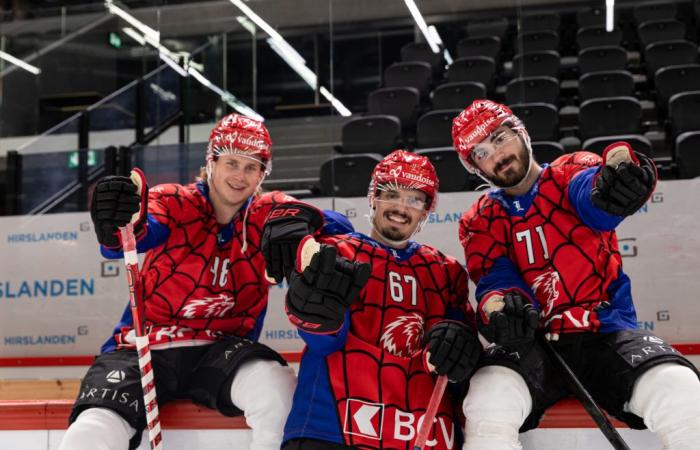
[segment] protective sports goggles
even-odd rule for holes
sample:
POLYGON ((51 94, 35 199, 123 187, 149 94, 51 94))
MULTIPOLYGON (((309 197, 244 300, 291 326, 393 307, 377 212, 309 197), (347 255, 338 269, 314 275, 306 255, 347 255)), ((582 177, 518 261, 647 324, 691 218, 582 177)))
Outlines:
POLYGON ((505 129, 493 133, 483 141, 475 146, 472 150, 470 156, 472 160, 476 163, 484 162, 490 158, 499 150, 507 144, 517 138, 518 135, 510 129, 505 129))
POLYGON ((386 204, 401 205, 421 211, 427 210, 428 202, 414 195, 402 195, 397 191, 384 191, 375 197, 375 201, 384 203, 386 204))

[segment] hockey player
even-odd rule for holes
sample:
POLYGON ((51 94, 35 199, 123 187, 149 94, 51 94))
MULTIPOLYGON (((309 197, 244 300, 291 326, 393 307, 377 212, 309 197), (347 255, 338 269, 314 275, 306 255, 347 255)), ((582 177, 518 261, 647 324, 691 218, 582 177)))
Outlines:
POLYGON ((530 139, 524 125, 506 106, 486 100, 476 100, 453 121, 453 143, 465 167, 491 184, 494 189, 482 195, 461 220, 459 235, 464 248, 469 275, 476 284, 477 316, 480 332, 495 345, 488 347, 473 378, 463 408, 466 420, 464 449, 508 450, 521 448, 517 434, 536 427, 545 409, 569 393, 539 342, 534 339, 536 329, 551 341, 598 403, 614 416, 636 429, 648 428, 658 434, 666 450, 696 449, 700 444, 700 383, 696 368, 676 350, 654 334, 637 329, 630 282, 623 270, 615 230, 624 218, 635 213, 649 198, 658 179, 653 161, 622 142, 610 145, 601 156, 587 152, 577 152, 560 157, 550 165, 540 165, 533 159, 530 139))
MULTIPOLYGON (((434 386, 434 378, 427 366, 454 382, 462 382, 470 375, 481 352, 473 311, 468 302, 467 274, 458 262, 433 248, 410 240, 436 207, 438 184, 435 169, 427 158, 398 149, 380 162, 373 171, 369 192, 371 236, 355 233, 320 238, 321 246, 306 269, 299 267, 291 273, 286 302, 287 313, 307 345, 300 366, 299 381, 285 429, 285 450, 374 448, 411 449, 434 386)), ((455 449, 460 439, 451 399, 446 395, 442 400, 428 442, 433 450, 455 449)))
MULTIPOLYGON (((261 235, 265 234, 268 251, 278 254, 295 254, 297 240, 321 227, 323 218, 319 211, 279 192, 261 194, 258 189, 271 168, 271 141, 266 127, 260 122, 232 113, 224 118, 212 130, 200 181, 188 185, 164 184, 148 190, 144 180, 135 184, 127 177, 106 177, 98 182, 93 197, 91 214, 103 255, 112 258, 121 256, 118 228, 133 220, 138 251, 146 253, 142 269, 145 328, 149 334, 158 400, 160 405, 176 398, 186 398, 230 416, 243 412, 252 431, 251 450, 278 450, 296 382, 295 375, 278 353, 257 342, 267 305, 269 283, 264 276, 266 264, 260 249, 261 235)), ((85 376, 70 418, 71 424, 60 446, 61 450, 123 450, 137 448, 146 423, 130 311, 128 307, 122 321, 85 376)), ((281 269, 281 262, 267 270, 277 274, 281 269)))

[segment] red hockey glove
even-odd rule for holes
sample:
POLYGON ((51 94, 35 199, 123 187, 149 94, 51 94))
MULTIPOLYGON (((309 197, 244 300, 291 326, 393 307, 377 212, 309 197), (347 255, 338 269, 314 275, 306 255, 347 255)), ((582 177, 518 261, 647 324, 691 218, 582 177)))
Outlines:
POLYGON ((592 191, 591 200, 596 207, 613 215, 625 217, 633 214, 642 207, 651 195, 655 187, 657 179, 657 172, 653 161, 645 155, 633 151, 629 144, 621 142, 609 145, 605 150, 603 156, 604 165, 595 181, 595 186, 592 191))
POLYGON ((270 212, 263 228, 261 240, 261 250, 266 261, 267 274, 279 284, 286 275, 288 281, 290 273, 295 266, 295 259, 299 242, 306 236, 312 234, 321 228, 324 222, 322 213, 315 207, 301 203, 286 203, 274 207, 270 212))
POLYGON ((533 340, 538 326, 538 313, 528 301, 518 292, 512 291, 504 294, 498 292, 490 293, 480 302, 477 320, 481 334, 490 342, 506 346, 515 346, 525 344, 533 340))
POLYGON ((290 321, 299 328, 308 332, 320 334, 328 334, 336 332, 342 327, 346 312, 350 305, 359 298, 359 293, 367 282, 371 271, 370 265, 365 263, 354 263, 342 257, 337 257, 337 250, 334 246, 321 245, 319 251, 312 256, 309 265, 300 273, 295 269, 290 273, 289 284, 285 304, 287 314, 290 321))
POLYGON ((447 376, 450 382, 461 382, 467 379, 474 371, 482 350, 481 344, 475 332, 463 323, 455 321, 446 320, 436 323, 425 336, 426 345, 424 349, 424 365, 427 371, 447 376))
POLYGON ((92 198, 91 207, 91 216, 98 241, 107 248, 119 248, 121 245, 119 237, 119 228, 130 222, 134 225, 134 232, 137 239, 145 234, 145 216, 147 211, 148 189, 143 172, 139 169, 133 169, 131 177, 113 176, 104 177, 97 182, 92 198))

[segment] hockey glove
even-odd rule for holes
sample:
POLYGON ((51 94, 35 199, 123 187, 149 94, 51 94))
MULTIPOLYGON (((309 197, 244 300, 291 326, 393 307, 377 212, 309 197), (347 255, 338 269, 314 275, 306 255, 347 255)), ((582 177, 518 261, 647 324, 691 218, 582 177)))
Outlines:
POLYGON ((478 316, 479 332, 490 342, 505 346, 515 346, 525 344, 533 340, 538 326, 538 313, 533 307, 522 295, 516 292, 508 292, 504 294, 496 293, 491 294, 481 302, 481 312, 478 316))
POLYGON ((631 215, 641 208, 651 195, 656 184, 657 178, 656 168, 652 160, 643 154, 634 152, 627 143, 621 142, 607 146, 603 156, 604 164, 596 180, 591 196, 593 204, 600 209, 610 214, 623 217, 631 215))
POLYGON ((445 320, 434 325, 427 334, 425 338, 424 361, 427 370, 435 372, 440 375, 446 375, 449 381, 455 383, 461 382, 471 375, 475 368, 482 350, 482 346, 475 332, 466 325, 460 322, 445 320))
POLYGON ((266 262, 267 274, 279 284, 286 275, 288 281, 290 273, 295 266, 295 258, 300 240, 307 235, 312 234, 323 226, 323 215, 319 210, 312 206, 301 203, 286 203, 277 206, 272 209, 263 228, 261 240, 261 250, 266 262))
POLYGON ((336 332, 342 327, 347 309, 353 302, 359 298, 359 293, 367 282, 371 271, 369 263, 354 263, 342 257, 337 257, 337 250, 334 246, 320 245, 320 251, 313 255, 309 264, 300 274, 296 269, 290 273, 289 286, 285 304, 288 317, 293 324, 304 331, 320 334, 330 334, 336 332))
POLYGON ((133 169, 131 177, 115 176, 104 177, 97 182, 92 198, 91 207, 91 215, 98 241, 107 248, 120 248, 119 229, 130 222, 134 225, 134 232, 137 239, 141 237, 145 232, 144 218, 147 210, 148 190, 143 172, 138 169, 133 169))

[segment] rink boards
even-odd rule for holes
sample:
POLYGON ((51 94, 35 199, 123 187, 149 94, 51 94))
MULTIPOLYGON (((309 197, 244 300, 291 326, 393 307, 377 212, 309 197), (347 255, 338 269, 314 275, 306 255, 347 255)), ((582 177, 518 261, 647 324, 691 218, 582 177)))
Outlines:
MULTIPOLYGON (((0 377, 80 378, 126 305, 127 293, 121 261, 107 261, 100 256, 87 212, 39 217, 0 218, 0 331, 0 377)), ((636 214, 621 224, 618 234, 625 270, 632 279, 639 327, 652 331, 672 343, 700 342, 700 329, 697 325, 700 307, 692 294, 700 291, 700 239, 695 228, 700 219, 696 199, 700 197, 700 180, 660 182, 653 198, 636 214)), ((56 449, 63 433, 72 400, 0 401, 0 450, 56 449)), ((250 436, 243 420, 226 418, 188 403, 177 403, 163 407, 164 441, 167 449, 246 448, 250 436)), ((522 438, 526 449, 576 449, 609 448, 578 402, 567 400, 550 410, 540 429, 524 434, 522 438)), ((477 197, 476 193, 441 194, 437 210, 417 238, 463 260, 462 251, 457 240, 457 220, 477 197)), ((302 346, 297 334, 287 321, 282 306, 285 286, 272 287, 266 322, 260 340, 280 351, 297 352, 302 346)), ((334 199, 311 199, 316 206, 342 212, 348 216, 358 231, 368 232, 366 198, 334 199)), ((622 429, 621 433, 635 449, 659 449, 659 442, 650 432, 622 429)), ((698 354, 697 345, 682 346, 684 352, 698 354)), ((145 439, 140 449, 149 448, 145 439)))
MULTIPOLYGON (((100 256, 88 212, 45 216, 0 218, 0 323, 0 357, 45 357, 94 355, 112 330, 127 302, 127 290, 122 262, 106 260, 100 256)), ((697 325, 700 309, 694 293, 700 292, 700 236, 696 231, 700 218, 697 201, 700 196, 700 179, 660 182, 653 197, 638 213, 624 221, 617 231, 625 270, 631 277, 639 327, 653 332, 670 342, 700 342, 700 329, 697 325)), ((416 238, 462 260, 463 253, 457 239, 459 218, 478 196, 476 192, 440 194, 438 207, 416 238)), ((271 288, 270 299, 261 341, 279 351, 299 351, 303 347, 297 333, 287 320, 283 310, 284 284, 271 288)), ((348 216, 358 231, 369 232, 367 198, 320 198, 309 201, 322 208, 338 210, 348 216)))

